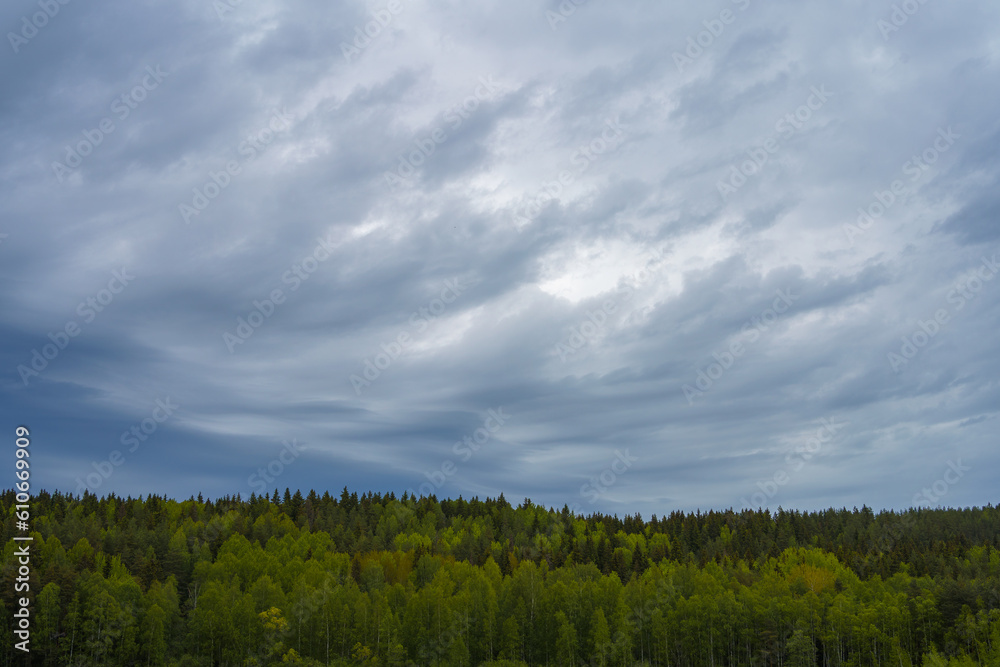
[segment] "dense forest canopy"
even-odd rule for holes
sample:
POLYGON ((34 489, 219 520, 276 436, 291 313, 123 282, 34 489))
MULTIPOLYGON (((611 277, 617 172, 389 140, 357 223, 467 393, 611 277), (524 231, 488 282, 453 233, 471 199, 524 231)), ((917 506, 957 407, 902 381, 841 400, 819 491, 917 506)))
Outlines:
POLYGON ((15 498, 12 490, 0 493, 5 547, 0 664, 7 665, 607 665, 1000 665, 1000 508, 926 509, 875 513, 871 510, 674 512, 664 517, 577 515, 524 502, 515 508, 504 499, 469 500, 351 493, 345 488, 339 497, 300 492, 213 500, 79 496, 42 492, 32 499, 32 642, 29 660, 13 648, 15 498))

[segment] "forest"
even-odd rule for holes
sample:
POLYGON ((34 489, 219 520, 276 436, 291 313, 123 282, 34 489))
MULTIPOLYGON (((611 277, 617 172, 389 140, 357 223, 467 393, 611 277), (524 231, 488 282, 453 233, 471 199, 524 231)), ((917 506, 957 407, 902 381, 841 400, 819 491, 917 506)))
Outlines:
POLYGON ((1000 507, 872 512, 868 507, 807 512, 783 510, 678 512, 662 517, 579 515, 524 502, 514 507, 503 497, 471 500, 353 493, 346 489, 338 496, 313 492, 176 500, 152 495, 142 498, 40 492, 31 498, 31 654, 14 650, 15 575, 15 496, 12 489, 0 493, 3 514, 2 665, 118 666, 313 665, 450 666, 773 665, 785 667, 871 665, 1000 665, 1000 507))

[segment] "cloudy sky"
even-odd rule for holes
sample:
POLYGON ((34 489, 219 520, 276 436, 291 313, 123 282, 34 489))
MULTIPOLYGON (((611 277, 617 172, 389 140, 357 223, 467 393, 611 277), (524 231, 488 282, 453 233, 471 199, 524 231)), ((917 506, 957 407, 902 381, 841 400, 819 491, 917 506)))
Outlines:
POLYGON ((715 0, 707 3, 481 2, 72 2, 21 1, 4 4, 0 248, 0 403, 12 448, 15 425, 31 428, 34 488, 189 497, 302 488, 434 492, 440 497, 505 496, 588 512, 663 514, 675 509, 966 506, 997 502, 1000 290, 1000 6, 988 0, 812 3, 715 0))

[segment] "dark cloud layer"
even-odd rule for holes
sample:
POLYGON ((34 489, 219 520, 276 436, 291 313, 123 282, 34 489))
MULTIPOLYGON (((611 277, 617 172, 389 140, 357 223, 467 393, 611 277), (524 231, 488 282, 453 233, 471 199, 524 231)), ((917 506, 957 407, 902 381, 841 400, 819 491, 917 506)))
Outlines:
POLYGON ((404 0, 394 15, 382 4, 68 3, 36 30, 24 26, 40 8, 24 2, 0 10, 8 45, 3 57, 0 255, 1 402, 9 429, 27 423, 34 433, 33 479, 38 488, 218 496, 281 488, 416 490, 446 496, 497 495, 590 511, 649 514, 697 508, 958 505, 995 503, 1000 283, 998 266, 998 7, 986 2, 924 4, 902 24, 892 24, 892 7, 855 2, 830 7, 745 0, 694 6, 497 2, 477 6, 404 0))

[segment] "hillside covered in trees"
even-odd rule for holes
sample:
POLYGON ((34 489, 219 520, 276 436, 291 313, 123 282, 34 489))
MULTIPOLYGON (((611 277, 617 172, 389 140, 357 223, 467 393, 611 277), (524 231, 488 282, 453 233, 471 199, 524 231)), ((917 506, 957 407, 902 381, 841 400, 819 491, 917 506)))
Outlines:
POLYGON ((816 512, 727 511, 650 517, 578 516, 524 502, 515 508, 504 499, 443 500, 345 491, 338 497, 317 493, 185 500, 40 493, 32 499, 32 650, 29 662, 13 646, 15 498, 12 490, 0 494, 5 546, 0 665, 80 665, 520 665, 1000 665, 1000 508, 925 509, 875 514, 867 507, 816 512))

